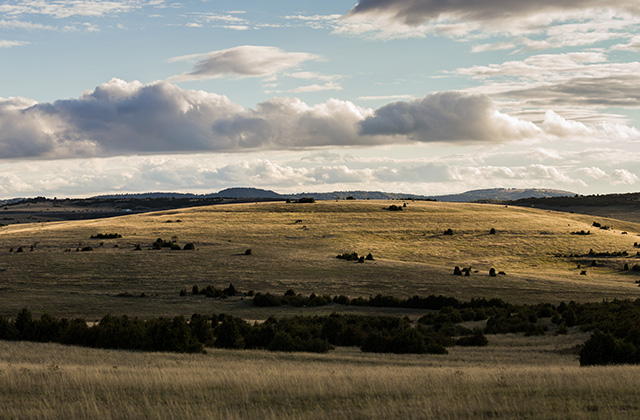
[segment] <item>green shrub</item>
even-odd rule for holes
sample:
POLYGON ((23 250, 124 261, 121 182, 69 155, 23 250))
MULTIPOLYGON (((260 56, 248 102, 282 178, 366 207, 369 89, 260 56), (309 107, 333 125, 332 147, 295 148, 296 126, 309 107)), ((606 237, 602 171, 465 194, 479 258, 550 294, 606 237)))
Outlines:
POLYGON ((473 335, 462 337, 456 341, 456 345, 463 346, 485 346, 488 344, 488 340, 483 333, 481 329, 477 328, 473 330, 473 335))

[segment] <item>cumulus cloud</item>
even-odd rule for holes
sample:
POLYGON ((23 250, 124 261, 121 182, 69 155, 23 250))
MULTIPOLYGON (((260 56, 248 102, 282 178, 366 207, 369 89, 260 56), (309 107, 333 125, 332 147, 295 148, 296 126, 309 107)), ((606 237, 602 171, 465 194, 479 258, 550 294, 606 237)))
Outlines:
POLYGON ((615 138, 620 141, 636 141, 640 134, 635 128, 619 124, 590 124, 569 120, 549 110, 540 125, 517 118, 501 111, 488 96, 448 92, 428 95, 420 99, 393 102, 374 110, 358 106, 351 102, 333 99, 312 106, 297 98, 274 98, 249 109, 234 103, 224 96, 199 90, 185 90, 173 84, 162 81, 146 84, 113 79, 76 98, 41 104, 24 98, 0 98, 0 158, 65 158, 85 156, 106 156, 179 152, 227 152, 261 150, 296 150, 332 146, 367 146, 423 143, 496 144, 519 140, 580 139, 615 138))
POLYGON ((23 99, 0 100, 0 154, 3 158, 22 157, 66 157, 144 153, 212 151, 228 151, 252 149, 276 149, 301 148, 331 145, 367 145, 385 142, 382 138, 359 136, 357 123, 372 113, 349 102, 336 100, 312 106, 294 98, 277 98, 257 105, 256 109, 247 109, 230 101, 227 97, 202 91, 186 90, 165 82, 158 82, 147 85, 114 79, 75 99, 61 100, 51 103, 35 104, 23 99))
POLYGON ((488 97, 479 95, 467 95, 455 92, 445 92, 426 96, 425 98, 404 102, 395 102, 379 108, 374 114, 361 122, 361 133, 367 135, 402 135, 421 142, 468 142, 472 141, 497 142, 530 138, 541 134, 541 130, 532 123, 519 120, 499 111, 488 97))
POLYGON ((169 80, 174 82, 217 78, 226 76, 257 77, 270 76, 297 67, 305 61, 317 60, 321 57, 315 54, 296 52, 286 52, 276 47, 266 46, 254 46, 246 45, 223 50, 214 51, 204 54, 199 54, 175 57, 168 61, 172 62, 197 60, 192 71, 170 77, 169 80))

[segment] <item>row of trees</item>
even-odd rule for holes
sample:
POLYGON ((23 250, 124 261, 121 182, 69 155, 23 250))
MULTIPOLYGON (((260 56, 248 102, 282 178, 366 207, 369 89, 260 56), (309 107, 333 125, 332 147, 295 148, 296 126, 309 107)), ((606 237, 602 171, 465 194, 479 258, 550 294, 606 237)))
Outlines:
MULTIPOLYGON (((58 319, 45 314, 35 319, 29 310, 23 308, 12 321, 0 316, 0 339, 58 343, 99 348, 192 353, 203 352, 205 347, 214 347, 232 349, 265 349, 273 351, 287 351, 326 352, 337 346, 357 346, 368 352, 419 353, 447 353, 446 346, 456 345, 457 338, 423 324, 414 325, 406 318, 375 316, 338 315, 322 316, 300 316, 279 319, 269 318, 266 322, 250 324, 239 318, 223 314, 208 316, 195 314, 188 320, 180 316, 169 318, 164 317, 147 320, 142 320, 125 316, 106 316, 92 326, 82 319, 58 319)), ((463 337, 461 345, 485 345, 487 340, 473 339, 479 334, 468 331, 469 337, 463 337)))

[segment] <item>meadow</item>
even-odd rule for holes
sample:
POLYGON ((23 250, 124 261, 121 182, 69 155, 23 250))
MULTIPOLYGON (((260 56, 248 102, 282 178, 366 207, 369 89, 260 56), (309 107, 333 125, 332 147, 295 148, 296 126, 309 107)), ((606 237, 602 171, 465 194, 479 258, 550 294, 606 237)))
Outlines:
POLYGON ((585 339, 585 334, 573 333, 562 337, 490 336, 490 346, 478 348, 452 348, 449 355, 393 355, 365 354, 356 349, 342 348, 328 354, 280 353, 211 350, 205 355, 192 355, 98 350, 47 344, 0 342, 0 404, 3 419, 89 418, 96 419, 197 419, 208 418, 231 419, 476 419, 503 418, 558 419, 637 418, 640 413, 640 366, 621 366, 579 367, 570 349, 585 339))
MULTIPOLYGON (((0 315, 14 317, 20 308, 27 307, 34 313, 97 320, 107 313, 144 318, 226 312, 253 322, 275 316, 326 314, 333 312, 421 317, 426 310, 340 306, 258 308, 247 298, 214 299, 179 291, 209 285, 280 294, 292 287, 297 293, 360 296, 383 294, 404 297, 441 294, 462 300, 497 297, 512 303, 564 302, 640 297, 639 273, 621 267, 640 263, 634 243, 639 241, 640 224, 606 218, 512 206, 408 201, 401 212, 386 209, 404 201, 342 201, 335 202, 234 204, 124 216, 108 219, 10 225, 0 228, 0 315), (373 255, 376 260, 360 263, 336 259, 336 255, 353 252, 373 255), (193 242, 195 250, 151 249, 157 238, 183 246, 193 242), (453 276, 453 266, 472 267, 471 276, 453 276), (91 236, 117 233, 122 237, 94 240, 91 236), (488 276, 491 267, 507 275, 488 276), (593 227, 594 220, 610 229, 593 227), (616 256, 592 256, 614 252, 616 256)), ((574 326, 564 335, 488 335, 488 347, 451 347, 446 355, 406 355, 363 353, 359 349, 342 347, 325 354, 209 349, 206 354, 147 353, 83 348, 46 343, 0 342, 0 409, 3 418, 97 418, 353 419, 488 418, 637 418, 640 410, 640 366, 578 367, 578 348, 590 336, 574 326)))

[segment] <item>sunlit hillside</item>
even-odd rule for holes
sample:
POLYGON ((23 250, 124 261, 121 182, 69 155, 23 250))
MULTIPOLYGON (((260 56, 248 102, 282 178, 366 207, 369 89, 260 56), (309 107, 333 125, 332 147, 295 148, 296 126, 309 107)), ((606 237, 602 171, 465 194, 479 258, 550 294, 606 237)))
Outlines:
POLYGON ((4 303, 2 311, 12 315, 21 307, 67 316, 99 316, 107 312, 149 316, 225 310, 235 313, 252 310, 247 302, 221 302, 193 296, 179 297, 179 291, 197 285, 227 286, 231 281, 237 289, 281 293, 290 288, 300 293, 342 294, 357 296, 381 293, 399 296, 441 294, 466 299, 474 297, 500 297, 512 302, 576 300, 580 301, 619 297, 640 297, 636 273, 621 271, 625 263, 631 267, 640 262, 634 242, 639 241, 640 225, 603 218, 511 206, 407 201, 370 201, 344 200, 309 203, 266 203, 212 206, 94 220, 12 225, 0 228, 0 293, 4 303), (334 258, 344 252, 371 253, 375 260, 358 263, 334 258), (195 250, 151 249, 157 238, 182 246, 193 242, 195 250), (453 276, 454 266, 471 267, 471 276, 453 276), (590 249, 597 253, 627 252, 626 256, 589 256, 590 249), (120 234, 118 239, 89 239, 96 234, 120 234), (146 296, 139 299, 116 297, 122 293, 146 296), (490 268, 506 275, 488 276, 490 268), (610 230, 592 227, 594 220, 610 230), (392 205, 400 207, 401 211, 387 210, 392 205), (595 258, 598 267, 590 267, 595 258), (443 234, 450 228, 453 235, 443 234))

